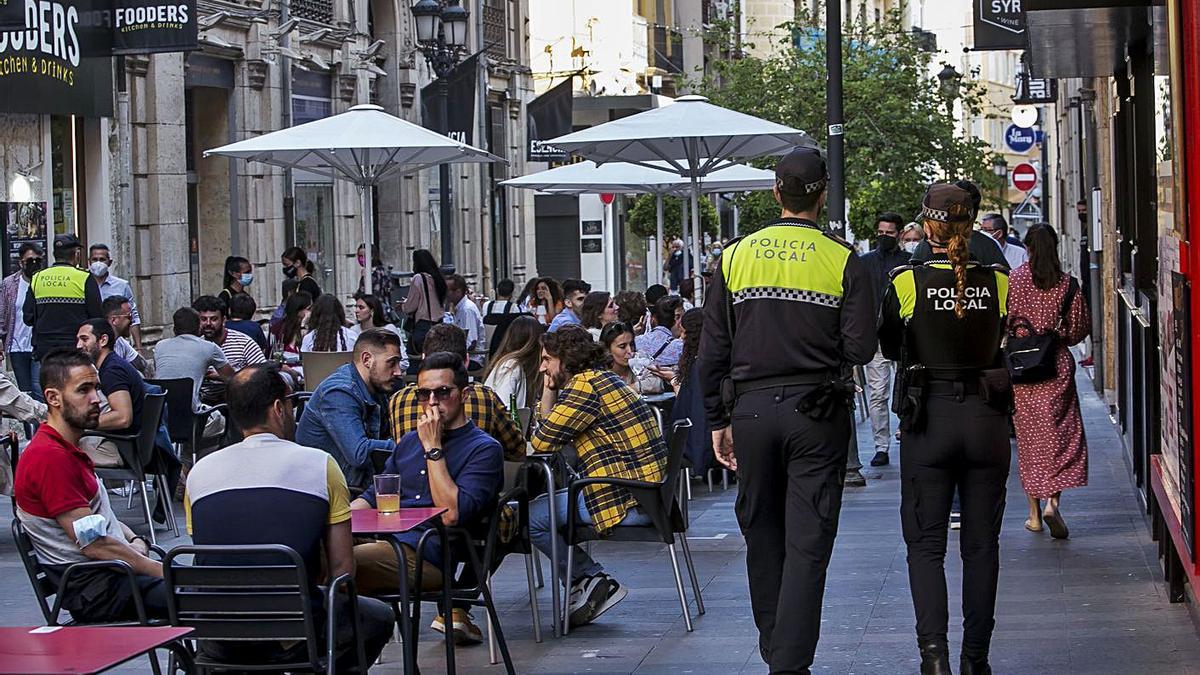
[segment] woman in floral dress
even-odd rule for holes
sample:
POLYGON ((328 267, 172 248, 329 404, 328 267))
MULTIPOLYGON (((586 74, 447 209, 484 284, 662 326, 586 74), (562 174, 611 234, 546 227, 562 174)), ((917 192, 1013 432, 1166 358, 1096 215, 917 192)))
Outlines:
POLYGON ((1039 383, 1015 385, 1015 423, 1020 477, 1028 499, 1030 515, 1024 526, 1030 531, 1040 532, 1045 524, 1054 538, 1065 539, 1069 531, 1060 511, 1060 493, 1065 489, 1085 486, 1087 482, 1088 455, 1075 380, 1075 362, 1069 348, 1089 336, 1091 324, 1090 311, 1075 279, 1063 272, 1057 250, 1058 236, 1049 225, 1043 223, 1032 226, 1024 239, 1030 259, 1011 273, 1008 308, 1010 326, 1017 318, 1027 319, 1034 331, 1056 330, 1059 336, 1057 351, 1057 372, 1054 378, 1039 383), (1075 289, 1065 313, 1063 309, 1069 289, 1075 289))

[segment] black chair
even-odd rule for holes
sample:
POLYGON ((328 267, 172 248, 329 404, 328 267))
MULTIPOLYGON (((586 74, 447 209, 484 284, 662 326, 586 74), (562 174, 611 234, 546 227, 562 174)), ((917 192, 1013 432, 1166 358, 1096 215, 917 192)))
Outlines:
MULTIPOLYGON (((605 485, 623 488, 629 491, 653 523, 648 526, 619 526, 611 528, 603 538, 591 526, 578 523, 578 508, 568 508, 568 521, 564 531, 568 546, 567 555, 567 580, 572 579, 573 550, 575 545, 582 542, 601 539, 631 542, 659 542, 667 545, 672 563, 676 586, 687 631, 692 633, 693 627, 674 545, 677 534, 683 551, 697 605, 698 615, 705 614, 700 587, 686 538, 688 524, 680 505, 679 480, 687 434, 680 432, 691 427, 691 419, 682 419, 674 424, 668 443, 668 456, 663 480, 657 483, 619 478, 591 477, 580 478, 569 482, 568 505, 577 505, 585 486, 605 485)), ((562 619, 564 635, 569 633, 569 608, 564 606, 562 619)))
MULTIPOLYGON (((101 568, 111 569, 117 573, 127 575, 138 619, 134 622, 93 624, 86 625, 154 625, 147 617, 143 600, 131 566, 123 561, 85 561, 68 565, 61 574, 58 584, 54 584, 42 563, 37 557, 30 537, 18 519, 14 519, 11 524, 12 536, 37 601, 38 606, 48 626, 60 626, 81 625, 73 618, 65 622, 61 620, 62 604, 68 581, 82 571, 101 568)), ((153 652, 149 655, 152 671, 157 675, 160 671, 158 662, 153 652)), ((151 550, 162 559, 163 555, 162 549, 152 545, 151 550)))
POLYGON ((172 378, 170 379, 146 379, 147 383, 157 385, 163 389, 166 396, 165 405, 167 413, 167 423, 168 433, 180 456, 184 456, 183 450, 190 452, 193 463, 209 452, 221 447, 222 435, 205 437, 203 432, 209 420, 215 412, 226 416, 227 405, 223 404, 207 408, 199 413, 193 409, 193 393, 194 381, 190 378, 172 378))
POLYGON ((264 672, 324 672, 333 675, 335 667, 338 589, 345 586, 352 617, 358 666, 357 672, 366 672, 368 668, 359 624, 356 593, 352 576, 346 573, 333 580, 327 591, 324 650, 319 639, 315 600, 304 562, 296 551, 280 544, 250 546, 177 546, 168 553, 163 563, 170 625, 194 629, 186 638, 190 642, 304 642, 295 660, 272 663, 230 663, 218 661, 200 649, 193 656, 198 673, 228 670, 264 672), (182 555, 196 556, 192 565, 174 564, 182 555))
POLYGON ((157 544, 151 513, 151 508, 145 485, 147 475, 153 475, 157 494, 168 520, 168 526, 175 535, 179 535, 175 521, 172 502, 173 495, 168 494, 164 468, 156 456, 156 438, 165 404, 166 394, 147 394, 144 399, 141 424, 138 435, 120 434, 97 430, 89 430, 83 435, 100 438, 112 442, 119 452, 121 464, 114 467, 95 467, 96 475, 102 479, 109 479, 134 481, 135 487, 141 494, 144 514, 152 544, 157 544))

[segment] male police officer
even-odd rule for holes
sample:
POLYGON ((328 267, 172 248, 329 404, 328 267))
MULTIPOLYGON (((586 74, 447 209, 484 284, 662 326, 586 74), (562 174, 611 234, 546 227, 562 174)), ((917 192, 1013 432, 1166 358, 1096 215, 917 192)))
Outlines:
POLYGON ((816 149, 795 149, 777 163, 774 195, 782 207, 782 217, 759 231, 726 246, 707 297, 700 359, 706 411, 718 460, 738 472, 740 486, 735 512, 747 543, 747 559, 752 606, 760 637, 760 652, 773 673, 809 673, 818 638, 826 570, 836 536, 851 427, 847 386, 841 375, 847 365, 869 363, 876 349, 873 289, 866 269, 846 243, 822 231, 815 222, 824 203, 827 177, 825 162, 816 149))
POLYGON ((38 383, 41 357, 57 347, 75 347, 78 327, 88 319, 103 318, 101 293, 96 280, 86 271, 79 268, 82 246, 79 239, 73 234, 60 234, 55 237, 53 251, 55 261, 53 265, 37 272, 32 278, 23 308, 23 322, 32 327, 33 365, 33 379, 36 398, 41 399, 41 389, 38 383))

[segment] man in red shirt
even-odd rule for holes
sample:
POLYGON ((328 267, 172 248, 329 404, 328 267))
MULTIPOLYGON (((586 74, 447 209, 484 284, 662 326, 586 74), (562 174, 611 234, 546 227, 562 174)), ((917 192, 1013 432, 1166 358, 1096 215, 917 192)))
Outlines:
POLYGON ((16 515, 29 534, 36 554, 55 585, 68 565, 89 560, 120 560, 132 566, 138 589, 131 588, 127 576, 110 569, 92 569, 72 576, 62 598, 62 606, 79 622, 101 622, 137 619, 133 593, 141 593, 148 617, 166 618, 167 613, 161 563, 149 558, 147 542, 128 531, 113 513, 106 490, 96 477, 91 459, 77 446, 84 430, 96 427, 100 413, 99 378, 91 359, 80 350, 61 348, 44 355, 39 380, 48 406, 47 423, 41 426, 21 456, 14 487, 16 515), (98 523, 91 516, 101 516, 104 522, 98 523))

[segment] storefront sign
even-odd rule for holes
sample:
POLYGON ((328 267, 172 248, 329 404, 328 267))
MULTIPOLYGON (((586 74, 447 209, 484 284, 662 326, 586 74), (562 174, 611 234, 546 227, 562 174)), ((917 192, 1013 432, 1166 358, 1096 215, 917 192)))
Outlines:
POLYGON ((1021 105, 1034 105, 1048 103, 1054 103, 1057 99, 1057 89, 1056 80, 1052 78, 1033 78, 1023 73, 1018 78, 1016 94, 1013 98, 1013 103, 1021 105))
POLYGON ((1195 496, 1195 463, 1192 453, 1192 369, 1190 308, 1191 304, 1191 289, 1187 277, 1177 272, 1171 272, 1172 309, 1171 318, 1174 324, 1172 349, 1173 363, 1166 364, 1174 378, 1176 390, 1173 404, 1164 400, 1163 405, 1174 405, 1174 439, 1178 457, 1179 474, 1178 479, 1181 529, 1188 553, 1194 560, 1195 552, 1195 515, 1192 510, 1195 496))
POLYGON ((3 248, 4 252, 3 267, 3 275, 7 276, 19 270, 21 265, 19 251, 20 247, 26 243, 36 244, 40 250, 45 250, 47 237, 47 206, 45 202, 0 202, 0 219, 3 223, 3 248))
POLYGON ((974 0, 974 50, 1005 50, 1026 48, 1026 19, 1022 0, 974 0))
POLYGON ((209 56, 196 52, 192 52, 185 58, 185 88, 204 87, 230 89, 234 88, 234 70, 232 61, 209 56))
POLYGON ((195 5, 189 0, 171 2, 156 0, 112 0, 112 54, 144 54, 162 52, 190 51, 198 49, 198 31, 195 5))
POLYGON ((106 14, 83 1, 62 2, 49 0, 8 0, 8 5, 0 5, 0 45, 0 112, 59 114, 73 114, 91 117, 112 116, 113 80, 111 54, 111 34, 105 22, 106 14), (28 28, 11 29, 15 22, 28 28))
POLYGON ((557 162, 565 162, 569 160, 570 154, 548 144, 546 140, 569 134, 572 130, 573 86, 573 78, 569 78, 529 103, 527 107, 527 135, 528 139, 527 160, 532 161, 557 162))
POLYGON ((475 122, 478 61, 477 57, 471 57, 457 66, 447 76, 428 85, 421 90, 422 125, 427 129, 440 130, 443 109, 443 105, 447 106, 446 113, 448 124, 447 136, 456 141, 470 145, 473 144, 475 122), (447 96, 444 100, 438 89, 443 85, 447 87, 447 96))

